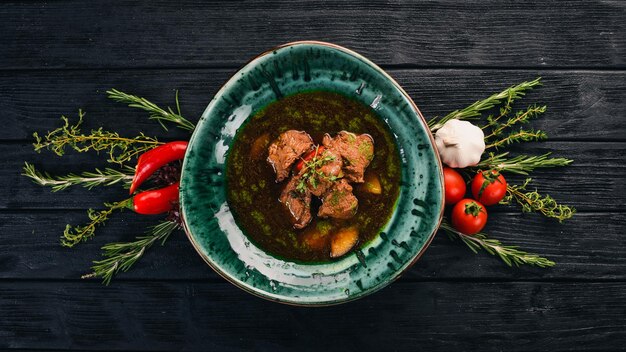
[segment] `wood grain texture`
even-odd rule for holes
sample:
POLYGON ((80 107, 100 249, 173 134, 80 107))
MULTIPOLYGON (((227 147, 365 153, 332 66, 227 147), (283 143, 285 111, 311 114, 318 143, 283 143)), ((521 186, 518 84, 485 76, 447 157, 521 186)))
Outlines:
MULTIPOLYGON (((557 266, 549 269, 542 269, 529 267, 509 268, 498 259, 485 253, 475 255, 459 241, 452 242, 445 234, 439 233, 425 254, 400 280, 410 282, 429 280, 572 280, 577 279, 626 280, 626 249, 623 245, 623 235, 625 231, 626 213, 582 213, 563 224, 534 215, 521 216, 516 213, 492 213, 485 231, 506 244, 514 244, 529 252, 539 253, 557 262, 557 266), (602 230, 597 230, 598 224, 602 224, 602 230)), ((78 224, 86 221, 85 211, 55 211, 17 212, 0 212, 0 274, 0 279, 9 280, 53 279, 57 278, 78 280, 81 275, 88 273, 92 260, 100 259, 100 247, 106 243, 131 240, 157 221, 159 217, 144 217, 127 213, 114 215, 106 226, 99 228, 95 238, 72 249, 59 247, 59 238, 66 223, 78 224)), ((224 282, 198 257, 183 232, 176 232, 164 246, 153 246, 129 273, 121 273, 111 286, 116 286, 127 280, 200 280, 214 282, 224 282)))
MULTIPOLYGON (((575 162, 568 167, 538 170, 533 173, 532 187, 538 188, 541 192, 550 194, 560 201, 584 211, 623 211, 623 206, 626 202, 626 186, 623 181, 626 177, 626 166, 622 163, 626 155, 626 143, 620 142, 605 143, 601 142, 549 142, 531 143, 512 149, 515 153, 538 154, 553 152, 554 156, 574 158, 575 162)), ((0 161, 5 165, 0 170, 0 176, 5 182, 0 185, 0 209, 85 209, 91 207, 101 207, 103 202, 117 201, 127 198, 127 192, 118 186, 112 187, 105 192, 97 191, 90 192, 85 189, 76 187, 65 191, 55 193, 34 184, 28 179, 20 175, 21 169, 25 160, 34 163, 39 169, 48 171, 54 174, 64 174, 69 172, 108 166, 105 161, 106 157, 93 154, 68 154, 61 159, 49 153, 36 154, 27 144, 0 144, 0 161)), ((510 183, 521 183, 524 177, 508 175, 510 183)), ((507 206, 500 209, 506 210, 507 206)))
MULTIPOLYGON (((626 28, 626 1, 533 1, 351 1, 117 1, 110 0, 94 3, 75 1, 11 1, 0 7, 0 122, 0 350, 116 350, 315 351, 390 350, 587 351, 623 350, 626 345, 626 248, 623 244, 626 231, 626 28), (141 131, 164 140, 187 139, 190 134, 174 129, 166 133, 143 113, 105 99, 105 89, 116 88, 146 97, 162 106, 173 105, 174 89, 180 89, 183 114, 195 121, 220 86, 248 59, 277 44, 304 39, 327 40, 358 51, 386 69, 406 89, 427 118, 444 115, 519 82, 543 76, 544 87, 533 91, 517 106, 548 104, 548 112, 531 125, 548 132, 551 141, 514 147, 513 153, 553 153, 576 160, 571 167, 534 172, 536 188, 581 211, 563 225, 535 214, 520 215, 516 207, 492 206, 486 231, 493 237, 557 261, 554 269, 510 268, 492 256, 472 253, 464 245, 439 234, 423 257, 393 285, 361 300, 336 307, 308 309, 278 305, 250 296, 219 277, 201 260, 182 233, 174 234, 164 247, 153 246, 130 272, 120 274, 108 288, 97 280, 80 280, 105 243, 131 240, 160 218, 127 213, 115 214, 93 239, 72 250, 60 247, 58 241, 65 224, 85 222, 85 209, 128 196, 119 187, 90 191, 78 187, 54 194, 19 175, 25 159, 54 174, 108 166, 103 156, 70 154, 63 158, 32 152, 32 132, 58 128, 60 114, 75 116, 79 107, 87 111, 85 129, 103 127, 131 136, 141 131)), ((518 183, 522 177, 509 176, 509 182, 518 183)))
MULTIPOLYGON (((123 135, 136 135, 140 130, 149 135, 170 138, 188 138, 188 133, 172 129, 166 133, 155 123, 148 120, 147 114, 106 99, 105 91, 114 88, 143 96, 162 106, 174 106, 174 89, 180 89, 180 99, 183 115, 196 122, 211 98, 235 71, 234 69, 182 70, 55 71, 0 72, 0 109, 6 113, 2 119, 4 126, 0 131, 0 140, 8 141, 29 139, 34 131, 44 132, 59 127, 61 114, 76 118, 79 107, 86 111, 85 128, 100 127, 116 130, 123 135)), ((532 91, 517 105, 521 108, 534 103, 548 105, 548 111, 533 123, 533 127, 547 131, 552 139, 583 140, 626 140, 626 76, 626 72, 510 70, 429 70, 394 70, 388 71, 405 89, 414 100, 426 118, 444 115, 456 109, 464 108, 479 99, 483 99, 512 85, 543 76, 544 86, 532 91)))
POLYGON ((0 31, 5 39, 0 57, 0 68, 181 67, 238 66, 253 56, 276 45, 296 40, 311 39, 328 41, 349 47, 364 54, 380 64, 423 66, 574 67, 624 67, 626 54, 625 3, 618 1, 529 2, 470 1, 458 2, 445 0, 417 3, 405 0, 391 3, 383 0, 363 2, 275 1, 253 2, 229 1, 202 2, 198 1, 173 2, 161 0, 147 3, 106 1, 95 4, 77 1, 16 3, 4 5, 0 11, 0 31))
POLYGON ((98 285, 61 282, 18 282, 0 284, 0 311, 3 317, 0 324, 0 348, 19 348, 131 350, 283 350, 316 351, 377 350, 414 351, 417 345, 420 349, 508 351, 545 350, 619 350, 626 341, 625 302, 623 298, 626 283, 545 283, 527 282, 505 283, 432 283, 398 283, 376 294, 350 304, 316 309, 281 306, 252 297, 226 283, 170 283, 154 282, 128 283, 103 289, 98 285))

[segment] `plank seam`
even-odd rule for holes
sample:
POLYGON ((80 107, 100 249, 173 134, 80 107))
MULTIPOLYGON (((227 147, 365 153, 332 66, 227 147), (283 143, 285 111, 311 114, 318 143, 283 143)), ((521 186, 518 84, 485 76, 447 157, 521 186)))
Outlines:
MULTIPOLYGON (((426 278, 415 278, 401 277, 394 285, 400 284, 429 283, 533 283, 547 283, 551 284, 564 283, 626 283, 626 278, 569 278, 565 277, 557 278, 519 279, 509 278, 487 277, 482 278, 462 277, 426 278)), ((221 278, 191 279, 185 279, 167 278, 157 279, 149 278, 145 279, 137 278, 122 278, 118 277, 113 280, 110 287, 120 283, 195 283, 210 284, 233 285, 221 278)), ((92 285, 102 285, 104 290, 106 287, 99 280, 91 279, 87 280, 78 278, 0 278, 0 283, 74 283, 79 282, 92 285)))
MULTIPOLYGON (((574 66, 510 66, 476 65, 472 66, 458 65, 430 65, 396 64, 379 64, 379 66, 385 70, 391 71, 406 70, 442 70, 495 71, 546 71, 565 72, 570 71, 626 73, 626 66, 621 65, 612 67, 574 66)), ((105 71, 174 70, 238 70, 246 63, 242 61, 241 65, 237 64, 229 64, 178 66, 120 66, 84 67, 39 67, 35 68, 29 67, 4 67, 0 68, 0 73, 11 72, 21 73, 36 72, 49 72, 60 71, 64 72, 75 71, 105 71)))

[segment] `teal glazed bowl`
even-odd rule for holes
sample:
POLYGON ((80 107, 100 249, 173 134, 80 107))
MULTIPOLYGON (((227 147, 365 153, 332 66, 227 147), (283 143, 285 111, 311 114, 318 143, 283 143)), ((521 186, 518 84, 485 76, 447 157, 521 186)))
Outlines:
POLYGON ((286 44, 262 53, 239 70, 216 94, 204 112, 191 138, 184 161, 180 189, 182 215, 187 236, 201 257, 220 275, 242 289, 263 298, 283 303, 308 306, 337 304, 357 299, 381 289, 396 279, 422 256, 435 234, 441 221, 444 206, 442 165, 434 146, 433 138, 421 113, 406 92, 382 69, 361 55, 339 46, 322 42, 304 41, 286 44), (278 99, 301 91, 324 90, 341 93, 374 108, 393 133, 401 155, 402 168, 400 192, 393 215, 378 236, 361 249, 336 261, 322 264, 300 264, 273 257, 251 242, 237 225, 227 203, 225 169, 229 148, 238 129, 249 116, 278 99))

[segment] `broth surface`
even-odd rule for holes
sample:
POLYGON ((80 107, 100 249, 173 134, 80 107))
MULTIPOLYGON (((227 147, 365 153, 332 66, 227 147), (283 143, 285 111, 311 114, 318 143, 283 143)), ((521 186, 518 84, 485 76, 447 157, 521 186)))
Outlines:
POLYGON ((238 131, 228 153, 226 171, 228 204, 238 225, 252 242, 262 249, 282 259, 299 262, 324 262, 333 260, 327 247, 321 250, 311 248, 302 240, 307 231, 335 231, 343 227, 356 226, 359 231, 359 240, 353 251, 377 236, 392 214, 399 191, 401 168, 400 156, 394 138, 386 125, 370 107, 337 93, 322 91, 311 91, 288 96, 270 104, 250 117, 238 131), (320 144, 325 133, 333 135, 343 130, 358 134, 367 133, 374 138, 374 158, 365 172, 379 176, 382 187, 382 194, 377 195, 366 192, 359 184, 352 184, 359 203, 356 215, 349 220, 321 219, 316 216, 320 203, 315 197, 312 206, 313 221, 303 230, 294 229, 290 219, 291 215, 278 198, 287 181, 276 183, 274 172, 266 160, 268 145, 283 132, 292 130, 307 131, 316 144, 320 144))

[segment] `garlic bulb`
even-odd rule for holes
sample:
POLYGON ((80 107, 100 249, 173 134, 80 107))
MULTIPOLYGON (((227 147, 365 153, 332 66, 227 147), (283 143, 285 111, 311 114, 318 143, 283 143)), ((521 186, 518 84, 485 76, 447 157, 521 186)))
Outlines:
POLYGON ((454 119, 446 122, 435 134, 435 143, 442 161, 444 163, 453 168, 463 168, 469 166, 474 166, 479 163, 481 156, 485 149, 484 134, 482 130, 469 122, 454 119))

